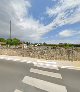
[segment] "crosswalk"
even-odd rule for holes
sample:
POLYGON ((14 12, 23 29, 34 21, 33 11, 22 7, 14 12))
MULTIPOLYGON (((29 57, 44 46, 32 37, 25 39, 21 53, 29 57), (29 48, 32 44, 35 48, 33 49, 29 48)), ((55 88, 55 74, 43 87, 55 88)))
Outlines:
POLYGON ((17 89, 13 92, 23 92, 17 89))
MULTIPOLYGON (((67 92, 67 90, 65 86, 59 84, 55 84, 55 83, 43 80, 39 78, 36 78, 32 76, 27 75, 26 77, 25 75, 22 81, 22 83, 36 88, 44 91, 45 92, 45 91, 48 92, 67 92)), ((42 70, 38 68, 41 67, 45 68, 45 66, 40 65, 42 66, 38 66, 36 63, 36 68, 32 67, 30 68, 29 72, 34 74, 38 74, 36 75, 40 76, 38 75, 47 76, 50 78, 54 78, 62 80, 62 77, 60 73, 58 72, 59 73, 52 72, 46 71, 48 70, 42 70)), ((23 91, 22 91, 17 89, 13 92, 25 92, 23 91)), ((53 68, 57 71, 59 71, 58 67, 54 68, 56 67, 53 68)), ((47 68, 51 69, 48 67, 47 67, 47 68)), ((28 92, 27 89, 26 92, 28 92)), ((42 92, 41 90, 40 92, 42 92)))
POLYGON ((73 66, 73 63, 72 66, 70 62, 69 64, 67 63, 56 62, 55 60, 51 61, 53 60, 49 60, 45 62, 45 60, 34 60, 33 62, 32 58, 30 61, 28 58, 28 60, 24 58, 25 59, 19 58, 21 57, 11 56, 2 55, 1 54, 0 59, 5 60, 10 60, 15 62, 19 62, 23 63, 24 62, 28 64, 28 63, 33 64, 34 64, 34 66, 47 68, 51 69, 55 69, 60 70, 56 67, 58 66, 63 69, 63 68, 76 70, 80 70, 80 67, 77 67, 73 66))
POLYGON ((57 65, 55 64, 42 63, 41 62, 33 65, 35 66, 44 68, 53 69, 59 70, 57 65))
POLYGON ((57 73, 56 73, 45 71, 38 69, 31 68, 30 71, 30 72, 39 74, 48 76, 52 77, 61 78, 62 80, 61 74, 57 73))
POLYGON ((24 77, 23 81, 22 79, 23 83, 26 83, 27 84, 35 87, 46 91, 49 92, 67 92, 65 87, 57 84, 52 83, 42 80, 35 78, 27 76, 25 77, 24 77))

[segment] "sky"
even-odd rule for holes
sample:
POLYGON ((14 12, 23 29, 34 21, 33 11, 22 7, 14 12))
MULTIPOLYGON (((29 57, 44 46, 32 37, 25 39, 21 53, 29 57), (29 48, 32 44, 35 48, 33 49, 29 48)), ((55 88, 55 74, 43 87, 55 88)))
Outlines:
POLYGON ((10 24, 9 23, 11 19, 12 25, 12 38, 17 38, 21 40, 22 41, 28 41, 34 43, 44 43, 42 42, 51 43, 56 43, 54 44, 61 43, 72 43, 76 44, 77 42, 79 45, 80 41, 80 0, 0 0, 0 37, 6 38, 10 38, 9 37, 10 24))

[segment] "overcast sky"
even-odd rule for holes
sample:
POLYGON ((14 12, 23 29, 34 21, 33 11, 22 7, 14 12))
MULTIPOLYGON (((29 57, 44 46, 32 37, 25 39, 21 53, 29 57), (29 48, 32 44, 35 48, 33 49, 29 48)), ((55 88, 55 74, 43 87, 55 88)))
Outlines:
POLYGON ((10 38, 9 37, 9 25, 10 19, 12 22, 12 36, 14 39, 14 37, 18 38, 23 41, 38 42, 56 43, 80 43, 80 0, 0 0, 0 37, 10 38))

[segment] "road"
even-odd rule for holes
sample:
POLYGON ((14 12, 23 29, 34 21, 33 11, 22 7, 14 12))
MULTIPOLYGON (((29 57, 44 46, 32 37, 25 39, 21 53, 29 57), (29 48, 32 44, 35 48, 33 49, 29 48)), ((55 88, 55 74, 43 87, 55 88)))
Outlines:
POLYGON ((51 69, 39 66, 35 66, 32 64, 23 63, 19 62, 14 62, 10 60, 0 60, 0 92, 80 92, 80 72, 79 70, 63 69, 56 67, 58 68, 55 68, 51 69))

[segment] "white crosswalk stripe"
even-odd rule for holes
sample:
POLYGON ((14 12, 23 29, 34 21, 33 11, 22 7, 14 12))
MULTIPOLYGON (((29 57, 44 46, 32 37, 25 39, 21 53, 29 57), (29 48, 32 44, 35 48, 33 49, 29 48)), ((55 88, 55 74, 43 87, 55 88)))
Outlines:
POLYGON ((59 70, 57 65, 46 64, 42 63, 37 63, 39 64, 34 64, 34 66, 40 67, 44 68, 53 69, 59 70))
POLYGON ((20 61, 20 59, 13 59, 13 61, 20 61))
POLYGON ((23 92, 17 89, 13 92, 23 92))
POLYGON ((0 59, 6 59, 4 57, 0 57, 0 59))
POLYGON ((57 73, 50 72, 37 69, 32 68, 31 67, 30 72, 40 74, 52 77, 58 78, 62 79, 61 74, 57 73))
POLYGON ((64 86, 52 83, 42 80, 35 78, 27 76, 25 76, 23 80, 22 81, 22 82, 31 86, 33 86, 37 88, 41 89, 45 91, 52 92, 67 92, 66 87, 64 86))

